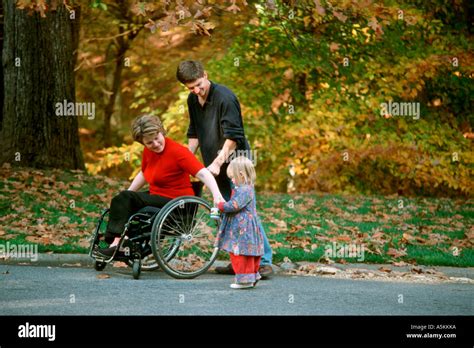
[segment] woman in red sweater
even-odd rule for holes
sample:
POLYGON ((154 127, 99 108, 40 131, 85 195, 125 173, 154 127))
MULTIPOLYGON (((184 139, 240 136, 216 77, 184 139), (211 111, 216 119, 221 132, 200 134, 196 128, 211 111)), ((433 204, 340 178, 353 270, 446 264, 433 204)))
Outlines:
POLYGON ((105 239, 110 244, 109 248, 98 250, 102 255, 111 256, 118 244, 126 223, 131 215, 146 206, 163 207, 166 203, 179 196, 194 195, 189 175, 196 177, 206 185, 212 193, 215 205, 224 200, 219 190, 214 177, 198 160, 189 149, 168 138, 159 118, 153 115, 144 115, 135 119, 132 126, 133 138, 145 146, 142 157, 141 170, 133 180, 128 190, 123 191, 112 199, 108 224, 105 239), (138 192, 147 182, 149 186, 149 192, 138 192))

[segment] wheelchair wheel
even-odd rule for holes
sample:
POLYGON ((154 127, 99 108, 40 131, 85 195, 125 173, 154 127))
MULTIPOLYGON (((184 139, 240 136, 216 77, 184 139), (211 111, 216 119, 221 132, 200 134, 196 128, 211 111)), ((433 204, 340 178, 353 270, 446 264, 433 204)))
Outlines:
MULTIPOLYGON (((146 271, 153 271, 159 268, 160 267, 156 260, 154 258, 153 254, 150 254, 142 259, 141 262, 141 270, 146 271)), ((129 266, 133 268, 134 260, 129 258, 128 262, 129 266)))
POLYGON ((218 249, 214 246, 219 226, 218 222, 210 217, 210 211, 211 207, 207 201, 195 196, 186 196, 176 198, 166 204, 155 219, 152 229, 151 244, 154 257, 162 269, 168 274, 177 279, 189 279, 194 278, 206 272, 217 257, 218 249))
POLYGON ((132 270, 133 278, 138 280, 141 272, 141 263, 140 259, 136 259, 133 261, 132 270))
POLYGON ((155 270, 159 268, 159 264, 157 262, 154 258, 152 254, 150 254, 142 259, 141 264, 141 269, 145 271, 151 271, 155 270))
POLYGON ((94 269, 97 271, 101 271, 105 268, 107 264, 106 262, 96 261, 95 261, 94 265, 94 269))

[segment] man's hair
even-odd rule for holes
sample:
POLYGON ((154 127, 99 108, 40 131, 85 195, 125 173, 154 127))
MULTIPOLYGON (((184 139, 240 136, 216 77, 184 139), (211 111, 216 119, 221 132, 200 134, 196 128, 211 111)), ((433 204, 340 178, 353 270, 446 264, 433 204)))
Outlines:
POLYGON ((184 84, 196 81, 198 79, 204 76, 204 68, 202 64, 198 61, 183 61, 178 65, 176 76, 179 81, 184 84))
POLYGON ((143 137, 147 135, 151 135, 153 134, 160 133, 165 137, 166 133, 161 121, 158 116, 147 114, 149 115, 143 115, 136 118, 135 119, 132 124, 132 135, 134 140, 138 142, 143 144, 143 137))

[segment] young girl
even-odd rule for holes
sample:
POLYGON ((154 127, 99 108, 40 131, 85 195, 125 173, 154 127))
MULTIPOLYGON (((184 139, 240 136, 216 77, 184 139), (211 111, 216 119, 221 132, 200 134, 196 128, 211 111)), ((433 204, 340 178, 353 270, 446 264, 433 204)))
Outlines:
POLYGON ((251 161, 245 157, 239 156, 232 160, 227 169, 227 176, 231 179, 235 186, 230 200, 226 202, 220 202, 218 205, 219 210, 224 213, 216 243, 219 248, 230 253, 231 263, 235 273, 235 282, 229 286, 234 289, 253 288, 261 277, 258 271, 261 257, 264 253, 263 240, 263 235, 259 228, 258 218, 256 210, 256 201, 254 187, 256 176, 255 170, 251 161))

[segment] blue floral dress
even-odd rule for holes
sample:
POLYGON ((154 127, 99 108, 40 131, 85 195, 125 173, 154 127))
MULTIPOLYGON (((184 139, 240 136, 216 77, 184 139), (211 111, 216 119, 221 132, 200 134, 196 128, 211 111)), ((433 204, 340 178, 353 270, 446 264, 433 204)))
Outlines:
POLYGON ((234 254, 235 255, 260 256, 264 254, 264 248, 262 231, 260 230, 258 220, 259 218, 256 211, 256 200, 254 187, 250 185, 242 185, 234 188, 230 200, 219 205, 219 208, 225 213, 219 231, 216 242, 216 246, 220 249, 234 254))

